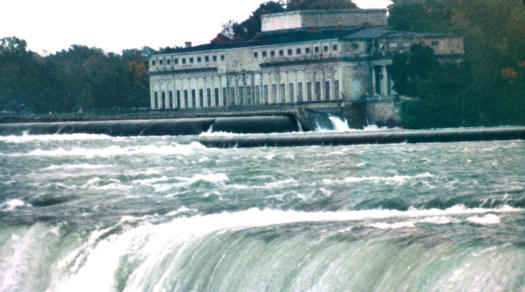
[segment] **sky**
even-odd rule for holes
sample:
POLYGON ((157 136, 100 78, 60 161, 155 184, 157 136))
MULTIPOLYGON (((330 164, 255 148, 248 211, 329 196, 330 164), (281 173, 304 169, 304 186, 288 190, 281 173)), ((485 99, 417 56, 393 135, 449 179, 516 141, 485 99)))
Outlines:
MULTIPOLYGON (((123 49, 141 48, 147 46, 156 49, 163 47, 183 46, 185 41, 190 41, 195 45, 207 43, 214 38, 228 20, 243 21, 262 3, 269 0, 111 0, 1 0, 0 5, 0 38, 15 36, 26 40, 29 49, 43 55, 50 54, 68 48, 74 44, 100 48, 107 52, 121 53, 123 49)), ((353 0, 361 8, 385 8, 392 2, 389 0, 353 0)))

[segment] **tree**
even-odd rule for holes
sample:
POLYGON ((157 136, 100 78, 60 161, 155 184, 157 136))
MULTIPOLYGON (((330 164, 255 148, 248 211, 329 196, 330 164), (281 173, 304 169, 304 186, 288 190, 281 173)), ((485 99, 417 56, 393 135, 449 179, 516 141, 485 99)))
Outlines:
POLYGON ((425 80, 429 76, 431 72, 437 68, 438 63, 434 53, 433 49, 422 45, 415 45, 410 48, 410 53, 404 53, 393 55, 393 63, 391 68, 392 74, 392 79, 394 82, 394 89, 400 94, 415 97, 419 97, 421 93, 418 86, 422 80, 425 80))
POLYGON ((282 12, 286 10, 281 2, 270 1, 260 5, 251 15, 248 19, 244 21, 240 24, 244 29, 238 29, 239 31, 238 35, 242 36, 244 38, 248 38, 256 36, 257 34, 261 32, 261 16, 264 14, 282 12))
MULTIPOLYGON (((525 124, 525 86, 521 86, 525 81, 522 77, 523 68, 520 64, 525 60, 525 11, 519 0, 480 0, 476 1, 460 0, 417 0, 408 5, 406 1, 394 0, 393 5, 389 7, 389 24, 395 29, 419 32, 449 32, 463 37, 465 46, 464 61, 460 71, 462 75, 456 75, 446 71, 440 65, 433 74, 435 80, 424 79, 410 84, 404 83, 407 79, 397 80, 396 87, 402 91, 407 87, 406 93, 419 96, 421 101, 411 103, 410 107, 414 106, 422 113, 425 109, 420 106, 429 100, 433 100, 433 105, 425 105, 434 110, 439 103, 448 105, 437 111, 443 114, 459 112, 461 116, 461 124, 466 126, 513 124, 525 124), (451 86, 451 81, 439 74, 452 74, 464 83, 464 88, 449 94, 447 104, 444 99, 435 99, 434 96, 443 96, 442 92, 451 86), (425 85, 436 84, 433 92, 425 85), (419 90, 416 94, 410 91, 419 90), (455 108, 450 106, 455 104, 455 108)), ((407 56, 400 56, 397 64, 405 63, 407 56)), ((408 110, 408 102, 404 111, 404 118, 409 119, 408 110)))

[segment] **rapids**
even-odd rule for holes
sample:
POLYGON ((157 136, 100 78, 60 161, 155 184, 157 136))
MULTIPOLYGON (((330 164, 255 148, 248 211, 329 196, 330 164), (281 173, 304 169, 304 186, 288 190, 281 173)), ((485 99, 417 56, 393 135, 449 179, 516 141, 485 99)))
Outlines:
POLYGON ((104 135, 72 134, 52 135, 0 136, 0 291, 413 291, 525 291, 525 140, 481 142, 289 147, 277 148, 270 147, 219 149, 206 147, 194 141, 195 137, 112 137, 104 135))

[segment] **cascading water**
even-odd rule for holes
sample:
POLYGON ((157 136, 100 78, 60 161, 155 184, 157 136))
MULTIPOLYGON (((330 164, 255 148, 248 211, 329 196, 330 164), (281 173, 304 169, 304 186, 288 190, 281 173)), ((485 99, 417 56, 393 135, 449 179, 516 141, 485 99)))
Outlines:
POLYGON ((330 115, 329 118, 332 123, 334 130, 340 132, 344 132, 351 131, 348 122, 345 118, 341 118, 336 116, 330 115))
POLYGON ((525 275, 525 142, 520 140, 490 142, 294 147, 213 149, 194 142, 188 137, 111 137, 103 135, 75 135, 0 136, 0 292, 65 291, 523 291, 525 275))

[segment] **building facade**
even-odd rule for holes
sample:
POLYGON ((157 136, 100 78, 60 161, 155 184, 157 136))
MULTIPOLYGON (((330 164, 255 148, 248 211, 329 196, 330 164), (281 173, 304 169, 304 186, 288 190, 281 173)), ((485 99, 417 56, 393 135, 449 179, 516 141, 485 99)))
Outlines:
POLYGON ((237 106, 263 106, 267 105, 332 103, 362 100, 366 98, 386 98, 395 95, 389 69, 393 54, 408 51, 413 44, 422 44, 431 47, 439 58, 458 58, 464 53, 462 38, 443 34, 423 34, 394 31, 387 27, 386 10, 377 9, 367 10, 351 10, 297 11, 263 15, 262 20, 262 33, 254 39, 246 40, 220 41, 194 47, 190 45, 167 54, 153 55, 150 60, 150 76, 151 108, 155 110, 168 109, 184 109, 229 108, 237 106))

